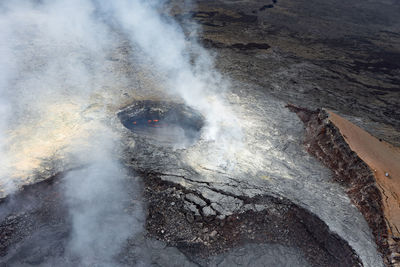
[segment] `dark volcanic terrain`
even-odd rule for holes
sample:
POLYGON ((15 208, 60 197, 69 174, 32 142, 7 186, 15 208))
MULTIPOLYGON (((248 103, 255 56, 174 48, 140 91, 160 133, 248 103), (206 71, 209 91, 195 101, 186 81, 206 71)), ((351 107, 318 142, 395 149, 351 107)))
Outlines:
POLYGON ((284 101, 313 108, 325 107, 350 117, 365 129, 395 145, 400 145, 400 108, 399 104, 400 86, 400 20, 398 15, 400 11, 400 3, 394 0, 382 1, 356 1, 348 2, 326 1, 283 1, 266 5, 265 1, 198 1, 198 11, 186 14, 191 16, 203 26, 202 39, 206 46, 217 49, 217 64, 220 69, 234 79, 252 83, 261 90, 284 101))
MULTIPOLYGON (((231 158, 220 151, 223 144, 215 144, 202 138, 203 116, 178 101, 161 101, 155 89, 162 80, 147 74, 152 70, 140 70, 141 64, 128 63, 130 45, 123 41, 116 49, 115 58, 109 58, 119 67, 112 70, 135 76, 125 88, 121 88, 122 103, 112 115, 109 123, 122 137, 122 147, 115 156, 127 170, 128 176, 123 182, 128 194, 120 201, 125 213, 133 217, 143 210, 143 215, 132 228, 132 234, 112 263, 105 263, 95 257, 85 264, 67 248, 72 235, 72 219, 65 201, 65 181, 71 168, 86 168, 85 163, 43 166, 44 170, 38 172, 37 183, 25 186, 21 190, 0 201, 0 266, 109 266, 118 264, 125 266, 397 266, 398 258, 390 256, 387 241, 377 238, 385 234, 381 212, 375 202, 361 203, 364 195, 348 191, 353 185, 349 180, 369 173, 360 159, 352 169, 338 172, 330 162, 313 151, 307 150, 305 144, 319 141, 304 139, 311 136, 296 115, 285 108, 288 103, 311 110, 319 108, 329 108, 378 138, 400 147, 400 1, 394 0, 317 1, 313 0, 219 1, 197 1, 195 5, 184 6, 182 1, 169 1, 171 16, 181 24, 186 34, 193 30, 193 21, 200 25, 199 42, 213 53, 216 67, 231 84, 226 98, 242 129, 243 144, 231 158), (170 110, 174 110, 168 122, 190 131, 174 131, 159 139, 159 124, 170 110), (177 148, 170 139, 189 137, 189 142, 177 148), (148 103, 155 105, 150 109, 139 112, 148 103), (217 162, 220 156, 224 158, 222 165, 217 162)), ((343 141, 342 150, 343 158, 354 156, 343 141)), ((361 185, 374 184, 371 179, 361 185)), ((372 185, 368 197, 374 194, 372 185)))

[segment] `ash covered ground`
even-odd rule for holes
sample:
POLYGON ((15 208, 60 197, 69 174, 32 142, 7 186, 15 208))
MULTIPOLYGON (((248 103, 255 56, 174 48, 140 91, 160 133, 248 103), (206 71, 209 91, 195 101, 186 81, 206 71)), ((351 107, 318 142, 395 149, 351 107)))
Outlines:
POLYGON ((379 138, 398 146, 400 142, 400 18, 400 5, 395 1, 355 1, 351 2, 279 1, 199 1, 192 3, 174 1, 148 6, 139 1, 117 1, 113 4, 96 1, 49 2, 2 5, 2 32, 2 55, 14 64, 3 67, 1 111, 6 123, 0 125, 1 148, 5 168, 0 169, 3 197, 0 207, 0 264, 7 266, 370 266, 385 266, 372 232, 362 214, 351 202, 344 187, 334 181, 332 172, 305 151, 304 144, 304 126, 297 116, 285 107, 288 102, 311 108, 330 108, 379 138), (148 113, 137 112, 143 103, 151 103, 148 113), (194 116, 199 123, 192 127, 182 121, 193 121, 194 116), (172 109, 184 115, 165 116, 172 109), (124 127, 125 121, 142 127, 124 127), (165 117, 169 127, 161 125, 165 117))

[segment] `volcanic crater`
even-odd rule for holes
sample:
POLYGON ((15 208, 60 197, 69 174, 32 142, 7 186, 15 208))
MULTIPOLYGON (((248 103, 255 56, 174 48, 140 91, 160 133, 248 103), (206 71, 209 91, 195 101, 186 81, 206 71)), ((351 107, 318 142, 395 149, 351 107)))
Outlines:
MULTIPOLYGON (((96 166, 114 159, 127 174, 122 187, 128 191, 127 196, 107 186, 108 196, 121 196, 120 202, 115 206, 133 218, 144 209, 136 224, 130 224, 130 236, 119 253, 112 259, 114 264, 133 266, 145 263, 157 266, 400 266, 399 237, 392 236, 385 212, 385 199, 379 193, 374 173, 351 148, 342 134, 323 113, 312 110, 322 107, 335 111, 378 138, 394 145, 400 145, 399 100, 399 64, 394 63, 400 54, 399 7, 397 0, 377 1, 356 0, 352 3, 333 1, 273 1, 273 6, 257 0, 252 1, 200 1, 187 9, 171 9, 171 16, 184 25, 190 18, 203 27, 198 39, 207 48, 214 51, 216 71, 231 78, 231 90, 224 95, 243 128, 243 149, 234 146, 234 153, 220 154, 222 144, 201 139, 208 123, 200 112, 182 103, 156 100, 150 100, 164 84, 164 72, 155 74, 148 70, 156 66, 135 55, 143 53, 124 37, 117 40, 110 59, 95 77, 112 75, 111 82, 104 78, 104 89, 112 89, 95 100, 111 95, 116 106, 109 109, 113 128, 122 137, 118 142, 122 149, 96 166), (290 102, 304 124, 284 106, 290 102), (120 111, 121 103, 131 103, 120 111), (219 164, 229 160, 235 164, 219 164)), ((62 160, 48 155, 52 168, 40 165, 36 173, 42 182, 23 186, 16 192, 0 200, 0 266, 77 266, 82 264, 78 256, 67 254, 74 227, 65 191, 67 176, 87 167, 80 163, 72 168, 62 160)), ((27 69, 35 69, 58 54, 51 50, 49 56, 38 62, 29 60, 27 69)), ((380 173, 386 186, 397 181, 394 170, 380 173)), ((82 119, 77 115, 65 129, 76 129, 89 118, 82 119)), ((98 207, 105 206, 111 200, 100 193, 94 202, 98 207)), ((95 266, 103 264, 97 254, 90 263, 95 266)), ((64 56, 55 66, 75 53, 61 53, 66 47, 58 51, 64 56)), ((35 125, 21 139, 30 137, 39 127, 35 125)), ((102 216, 91 223, 110 221, 110 216, 102 216)), ((24 69, 20 76, 37 77, 28 72, 24 69)), ((32 80, 22 80, 24 88, 32 80)), ((124 30, 117 29, 117 36, 123 35, 124 30)), ((29 46, 27 55, 37 48, 29 46)), ((181 43, 191 42, 189 37, 181 43)), ((159 48, 170 47, 163 43, 159 48)), ((99 183, 94 179, 93 188, 99 183)))
POLYGON ((134 133, 141 136, 152 139, 157 143, 161 145, 178 145, 180 144, 186 146, 193 144, 201 136, 201 130, 204 125, 204 117, 197 111, 183 104, 164 101, 143 100, 141 101, 136 101, 124 109, 120 111, 117 115, 123 125, 134 133))

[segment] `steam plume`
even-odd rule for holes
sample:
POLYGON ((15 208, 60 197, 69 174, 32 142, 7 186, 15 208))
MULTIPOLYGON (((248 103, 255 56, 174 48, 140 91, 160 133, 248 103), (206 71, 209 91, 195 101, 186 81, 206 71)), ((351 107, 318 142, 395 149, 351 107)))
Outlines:
POLYGON ((118 155, 114 148, 118 146, 118 138, 105 122, 111 118, 108 109, 115 100, 107 100, 105 88, 116 82, 109 70, 113 63, 105 58, 113 50, 112 35, 108 28, 95 17, 95 7, 91 1, 12 1, 1 4, 1 52, 2 56, 0 90, 1 95, 0 110, 3 119, 0 128, 1 166, 5 166, 0 173, 2 186, 9 192, 13 184, 18 185, 26 181, 9 179, 23 176, 32 177, 35 169, 41 170, 42 160, 54 154, 66 156, 71 154, 77 163, 89 167, 71 172, 65 177, 67 203, 72 220, 72 236, 67 250, 85 266, 97 261, 112 265, 113 258, 128 237, 142 228, 135 216, 144 217, 140 212, 128 216, 124 210, 123 202, 128 196, 123 184, 126 174, 118 161, 118 155))
MULTIPOLYGON (((163 2, 133 0, 118 0, 110 2, 99 1, 100 9, 121 28, 133 44, 137 45, 152 62, 161 76, 165 77, 167 91, 183 99, 186 104, 199 110, 206 115, 208 125, 207 134, 208 139, 217 139, 222 137, 222 126, 228 122, 235 122, 236 118, 222 100, 217 92, 224 92, 227 88, 228 84, 214 68, 213 59, 207 51, 196 42, 196 29, 192 29, 192 38, 186 37, 181 26, 174 21, 160 14, 158 10, 162 8, 163 2)), ((231 133, 231 137, 240 138, 237 131, 235 136, 231 133)), ((238 127, 231 127, 230 131, 234 130, 238 131, 238 127)))
MULTIPOLYGON (((120 0, 113 1, 89 0, 49 0, 4 1, 0 6, 0 114, 2 118, 0 125, 0 187, 10 193, 13 187, 33 179, 33 170, 39 170, 44 158, 55 155, 68 162, 67 154, 89 166, 85 169, 71 172, 66 176, 67 196, 73 223, 73 234, 69 250, 81 259, 83 263, 89 264, 101 255, 102 261, 112 263, 112 258, 126 239, 141 227, 139 222, 144 215, 139 212, 132 218, 125 214, 121 204, 128 196, 122 185, 125 174, 117 159, 118 152, 114 148, 119 142, 119 138, 108 125, 107 121, 123 102, 120 91, 128 86, 128 81, 140 77, 128 77, 118 71, 118 64, 109 59, 123 40, 128 38, 129 46, 137 48, 163 83, 158 85, 168 94, 205 114, 207 124, 203 138, 208 141, 217 141, 224 154, 213 153, 215 157, 228 158, 224 153, 229 153, 232 143, 237 146, 241 131, 235 126, 236 119, 218 92, 223 92, 229 86, 213 67, 213 58, 196 41, 196 27, 187 28, 191 33, 185 34, 181 26, 160 12, 165 2, 160 1, 120 0), (23 180, 12 180, 22 176, 23 180)), ((134 96, 136 87, 131 89, 134 96)))

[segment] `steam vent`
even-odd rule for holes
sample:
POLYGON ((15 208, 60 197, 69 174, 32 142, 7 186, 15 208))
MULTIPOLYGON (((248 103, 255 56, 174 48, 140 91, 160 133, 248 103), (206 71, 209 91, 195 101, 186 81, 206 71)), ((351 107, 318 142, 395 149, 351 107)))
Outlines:
POLYGON ((152 138, 155 143, 159 143, 163 145, 189 145, 194 143, 200 136, 200 131, 204 124, 204 118, 200 113, 189 107, 182 104, 178 104, 159 101, 144 100, 146 101, 138 101, 126 108, 122 110, 117 114, 122 124, 133 132, 146 138, 152 138))
POLYGON ((47 1, 24 0, 0 2, 0 266, 84 266, 163 266, 338 267, 400 267, 400 5, 397 0, 343 1, 323 0, 220 1, 62 0, 47 1))

